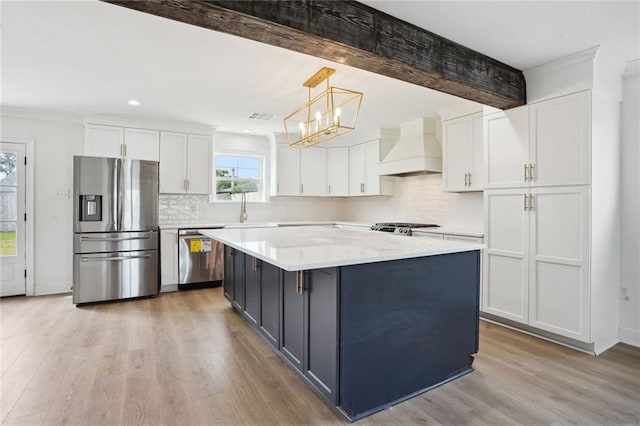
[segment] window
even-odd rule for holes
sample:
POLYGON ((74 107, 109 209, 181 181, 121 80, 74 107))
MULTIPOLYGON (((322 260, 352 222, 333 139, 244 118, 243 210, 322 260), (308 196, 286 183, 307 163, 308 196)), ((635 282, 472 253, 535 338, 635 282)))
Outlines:
POLYGON ((215 191, 214 201, 240 201, 242 192, 246 193, 247 201, 256 201, 261 202, 265 201, 264 178, 264 157, 260 156, 254 156, 216 153, 214 157, 215 171, 215 191))

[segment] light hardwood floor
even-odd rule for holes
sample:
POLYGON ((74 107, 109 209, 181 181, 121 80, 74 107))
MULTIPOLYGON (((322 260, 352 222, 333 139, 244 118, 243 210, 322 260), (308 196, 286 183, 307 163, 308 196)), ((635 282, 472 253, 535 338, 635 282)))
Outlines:
MULTIPOLYGON (((220 288, 163 294, 155 298, 75 308, 69 295, 1 299, 0 422, 12 425, 83 425, 340 424, 347 423, 327 404, 229 307, 220 288)), ((437 424, 450 425, 473 424, 497 425, 506 424, 640 424, 640 349, 619 345, 597 358, 497 326, 482 322, 480 333, 480 351, 474 364, 475 372, 359 422, 363 424, 437 424)))

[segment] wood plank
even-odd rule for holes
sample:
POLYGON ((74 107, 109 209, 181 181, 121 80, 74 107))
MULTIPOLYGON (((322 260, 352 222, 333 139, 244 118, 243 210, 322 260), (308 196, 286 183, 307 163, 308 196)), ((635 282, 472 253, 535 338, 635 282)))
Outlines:
POLYGON ((107 2, 155 15, 217 31, 231 34, 348 65, 502 109, 510 108, 526 104, 526 87, 523 72, 480 53, 355 1, 285 1, 239 0, 228 1, 200 0, 187 2, 178 0, 158 0, 134 2, 127 0, 102 0, 107 2))
MULTIPOLYGON (((125 424, 151 425, 172 424, 347 424, 346 420, 334 410, 283 360, 274 354, 268 343, 231 309, 220 288, 161 294, 153 300, 144 299, 75 308, 67 295, 3 300, 3 319, 15 325, 20 317, 25 323, 15 330, 32 340, 18 355, 10 346, 0 349, 12 354, 13 360, 2 378, 2 425, 68 424, 106 426, 125 424), (103 333, 102 337, 90 337, 90 331, 103 333)), ((358 422, 363 425, 449 424, 640 424, 640 349, 620 344, 598 358, 495 325, 480 322, 480 350, 474 365, 474 372, 358 422)))

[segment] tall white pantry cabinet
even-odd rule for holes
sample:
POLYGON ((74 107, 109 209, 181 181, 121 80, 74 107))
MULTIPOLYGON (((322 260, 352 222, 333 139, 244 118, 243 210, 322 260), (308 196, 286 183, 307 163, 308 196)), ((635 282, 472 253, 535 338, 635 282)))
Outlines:
POLYGON ((592 91, 588 90, 553 98, 485 116, 483 124, 484 134, 485 188, 484 196, 486 248, 484 262, 483 312, 586 344, 597 354, 616 342, 617 314, 606 310, 612 293, 617 291, 617 280, 613 277, 607 282, 593 272, 601 269, 600 264, 616 261, 608 256, 594 255, 593 229, 608 224, 594 220, 593 210, 600 201, 592 195, 592 180, 600 167, 608 167, 591 156, 596 144, 610 142, 592 137, 596 127, 592 113, 592 91), (598 295, 604 293, 610 296, 601 301, 598 295))

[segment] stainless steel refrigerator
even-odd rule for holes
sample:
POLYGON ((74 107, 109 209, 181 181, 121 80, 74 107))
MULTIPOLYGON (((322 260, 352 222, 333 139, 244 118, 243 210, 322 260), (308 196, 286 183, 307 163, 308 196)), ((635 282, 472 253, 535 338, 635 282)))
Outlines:
POLYGON ((158 256, 158 162, 149 161, 94 157, 74 156, 74 225, 73 248, 73 303, 77 304, 154 295, 159 291, 158 256))

